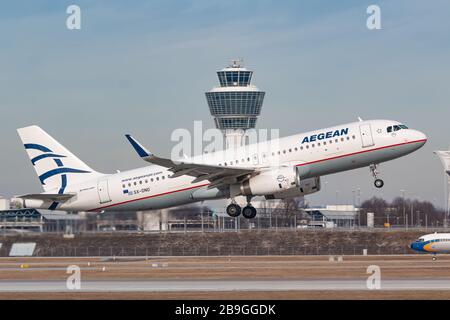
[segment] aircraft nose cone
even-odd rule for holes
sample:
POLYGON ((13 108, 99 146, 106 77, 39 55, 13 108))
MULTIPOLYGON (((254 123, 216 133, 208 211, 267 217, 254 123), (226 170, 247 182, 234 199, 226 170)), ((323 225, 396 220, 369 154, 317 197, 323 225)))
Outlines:
POLYGON ((414 242, 410 244, 410 248, 413 250, 418 251, 423 251, 422 248, 422 244, 419 242, 414 242))
POLYGON ((417 131, 414 132, 415 138, 417 141, 421 141, 423 143, 422 145, 426 143, 427 139, 427 137, 423 132, 415 130, 417 131))
POLYGON ((423 140, 424 145, 425 144, 427 140, 427 136, 422 132, 418 131, 419 140, 423 140))
POLYGON ((427 141, 427 136, 422 132, 417 130, 413 130, 412 132, 411 141, 414 141, 417 147, 417 149, 422 147, 427 141))

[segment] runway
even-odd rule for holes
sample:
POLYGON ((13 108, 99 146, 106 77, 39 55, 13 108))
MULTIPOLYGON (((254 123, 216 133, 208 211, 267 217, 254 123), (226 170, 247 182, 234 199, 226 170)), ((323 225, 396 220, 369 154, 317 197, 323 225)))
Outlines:
POLYGON ((209 299, 248 298, 248 294, 255 298, 270 299, 288 298, 293 299, 324 298, 353 299, 367 299, 379 296, 398 299, 433 298, 450 299, 450 256, 444 255, 439 257, 438 261, 432 261, 430 255, 398 255, 394 256, 344 256, 331 258, 327 256, 246 256, 224 257, 165 257, 115 258, 111 257, 39 258, 0 258, 0 299, 29 298, 78 298, 125 299, 135 297, 153 299, 209 299), (72 274, 67 272, 67 266, 78 266, 80 271, 80 289, 72 289, 67 286, 67 280, 72 274), (374 266, 379 269, 379 277, 375 283, 371 278, 374 266))
MULTIPOLYGON (((155 281, 85 281, 80 283, 81 285, 79 289, 69 289, 64 281, 4 281, 0 282, 0 292, 71 292, 75 291, 80 292, 201 292, 210 291, 214 292, 251 291, 334 291, 359 290, 377 290, 368 288, 366 281, 356 280, 307 280, 303 281, 295 280, 252 280, 248 281, 236 280, 199 280, 195 281, 177 280, 159 280, 155 281)), ((385 280, 381 282, 380 290, 424 290, 428 291, 439 290, 450 290, 450 280, 444 279, 431 280, 427 279, 415 280, 385 280)))

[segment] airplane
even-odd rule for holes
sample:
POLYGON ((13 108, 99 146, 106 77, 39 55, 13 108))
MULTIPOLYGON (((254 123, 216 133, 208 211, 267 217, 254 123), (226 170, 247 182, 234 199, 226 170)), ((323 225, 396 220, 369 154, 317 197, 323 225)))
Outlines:
POLYGON ((320 177, 326 175, 368 166, 378 189, 385 184, 378 176, 378 164, 404 156, 421 148, 427 141, 426 134, 409 128, 400 122, 388 120, 375 120, 355 122, 229 149, 207 153, 179 161, 158 156, 152 153, 130 135, 125 136, 140 157, 151 165, 142 168, 110 174, 99 173, 79 159, 38 126, 30 126, 17 130, 44 190, 43 193, 22 195, 14 199, 21 206, 27 208, 73 211, 101 212, 108 211, 135 211, 161 209, 208 200, 232 199, 225 212, 231 217, 236 217, 241 214, 248 219, 254 218, 258 212, 251 204, 252 197, 263 196, 267 199, 283 199, 302 196, 318 192, 321 188, 320 177), (234 199, 239 196, 245 196, 248 204, 242 209, 234 199))
POLYGON ((414 250, 419 252, 432 253, 434 262, 437 258, 437 253, 450 253, 450 233, 439 233, 435 232, 435 233, 422 236, 418 239, 411 243, 410 248, 414 250))

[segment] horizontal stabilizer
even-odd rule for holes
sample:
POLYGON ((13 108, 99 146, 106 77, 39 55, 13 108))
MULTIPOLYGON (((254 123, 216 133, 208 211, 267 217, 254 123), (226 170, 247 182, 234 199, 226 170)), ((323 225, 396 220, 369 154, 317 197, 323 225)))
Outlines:
POLYGON ((68 200, 74 196, 76 195, 74 194, 26 194, 28 195, 23 195, 16 197, 19 198, 26 199, 30 199, 54 201, 63 202, 68 200))

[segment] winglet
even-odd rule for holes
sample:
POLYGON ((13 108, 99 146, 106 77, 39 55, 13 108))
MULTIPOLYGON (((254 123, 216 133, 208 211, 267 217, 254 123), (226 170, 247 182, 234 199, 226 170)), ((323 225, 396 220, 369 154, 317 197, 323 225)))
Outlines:
POLYGON ((132 135, 126 134, 125 136, 131 144, 140 157, 143 158, 150 157, 152 154, 144 147, 131 136, 132 135))

